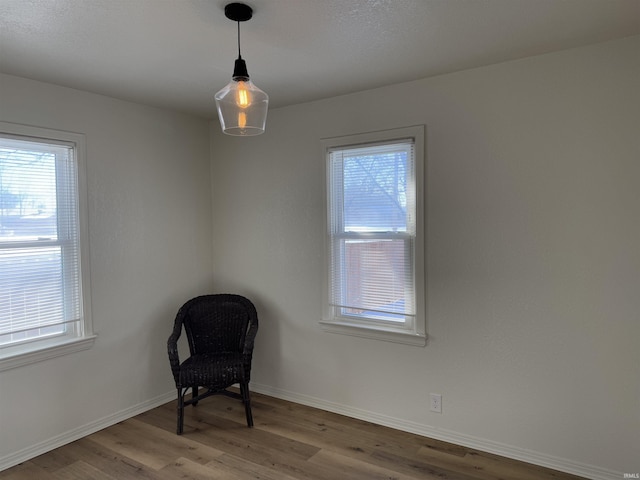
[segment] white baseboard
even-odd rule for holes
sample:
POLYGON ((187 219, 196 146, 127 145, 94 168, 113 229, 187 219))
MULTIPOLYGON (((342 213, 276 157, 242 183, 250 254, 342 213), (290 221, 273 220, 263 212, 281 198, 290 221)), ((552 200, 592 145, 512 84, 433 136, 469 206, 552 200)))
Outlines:
POLYGON ((545 467, 594 480, 618 480, 623 478, 623 473, 605 469, 596 466, 585 464, 554 456, 460 433, 404 420, 328 401, 314 397, 300 394, 269 386, 251 382, 251 390, 259 393, 305 405, 396 429, 478 450, 545 467))
POLYGON ((172 391, 102 418, 71 430, 4 457, 0 458, 0 472, 6 469, 79 439, 134 416, 171 401, 176 398, 176 392, 172 391))

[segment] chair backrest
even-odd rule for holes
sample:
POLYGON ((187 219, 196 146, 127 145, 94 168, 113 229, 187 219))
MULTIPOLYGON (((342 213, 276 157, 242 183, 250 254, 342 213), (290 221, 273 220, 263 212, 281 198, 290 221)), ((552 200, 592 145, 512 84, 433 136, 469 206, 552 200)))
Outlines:
POLYGON ((175 328, 179 328, 178 322, 183 325, 188 339, 191 355, 211 353, 236 352, 250 354, 253 349, 253 345, 258 326, 257 314, 254 305, 246 298, 239 295, 227 294, 213 294, 200 296, 190 300, 181 307, 176 318, 175 328))

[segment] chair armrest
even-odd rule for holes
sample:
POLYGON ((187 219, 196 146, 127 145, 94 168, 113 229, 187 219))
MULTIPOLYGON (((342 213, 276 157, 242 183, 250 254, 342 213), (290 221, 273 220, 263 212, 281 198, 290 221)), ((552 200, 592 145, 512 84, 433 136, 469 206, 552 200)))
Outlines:
POLYGON ((180 331, 176 332, 174 331, 169 338, 167 342, 167 347, 170 365, 177 387, 178 386, 179 378, 180 363, 177 343, 180 336, 180 331))
POLYGON ((253 352, 255 339, 257 332, 258 327, 257 326, 257 320, 250 325, 246 335, 245 340, 243 347, 243 355, 247 356, 250 358, 253 352))

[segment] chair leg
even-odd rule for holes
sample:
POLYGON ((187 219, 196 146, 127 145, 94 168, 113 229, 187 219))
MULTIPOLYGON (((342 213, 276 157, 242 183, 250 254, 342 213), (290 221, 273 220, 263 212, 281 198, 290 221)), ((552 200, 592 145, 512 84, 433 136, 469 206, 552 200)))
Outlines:
POLYGON ((184 413, 184 392, 182 388, 178 388, 178 396, 177 419, 177 434, 180 435, 183 433, 184 413))
POLYGON ((253 427, 253 420, 250 401, 250 395, 248 385, 245 381, 240 384, 242 400, 244 404, 247 423, 248 427, 253 427))
MULTIPOLYGON (((196 385, 195 384, 192 388, 192 399, 193 399, 197 398, 198 394, 198 386, 196 385)), ((197 405, 198 401, 193 401, 192 405, 195 407, 197 405)))

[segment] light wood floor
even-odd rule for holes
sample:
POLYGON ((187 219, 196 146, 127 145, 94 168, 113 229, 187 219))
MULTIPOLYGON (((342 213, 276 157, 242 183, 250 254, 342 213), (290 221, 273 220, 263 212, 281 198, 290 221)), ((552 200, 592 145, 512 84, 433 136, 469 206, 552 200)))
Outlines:
POLYGON ((184 436, 175 435, 176 403, 172 402, 120 423, 0 473, 1 480, 162 480, 171 479, 216 480, 415 480, 419 479, 480 480, 575 480, 579 477, 395 430, 258 394, 252 394, 255 428, 246 428, 243 408, 241 402, 226 397, 216 396, 201 401, 198 406, 186 408, 184 436))

